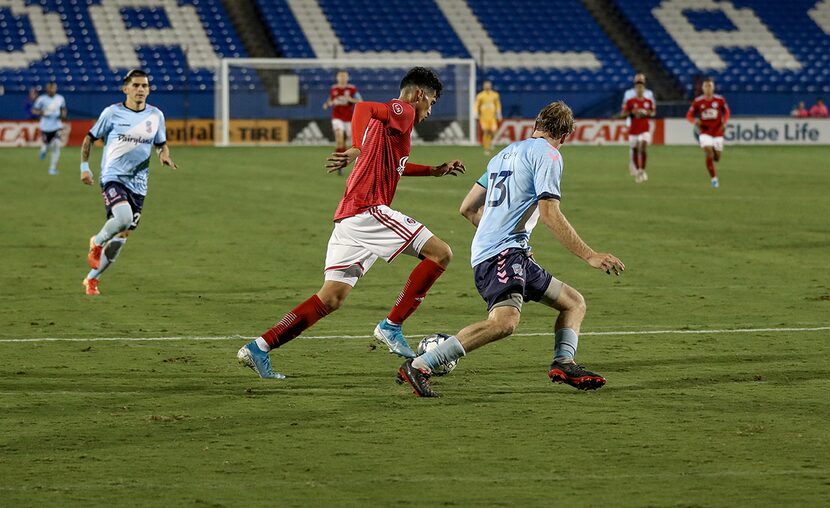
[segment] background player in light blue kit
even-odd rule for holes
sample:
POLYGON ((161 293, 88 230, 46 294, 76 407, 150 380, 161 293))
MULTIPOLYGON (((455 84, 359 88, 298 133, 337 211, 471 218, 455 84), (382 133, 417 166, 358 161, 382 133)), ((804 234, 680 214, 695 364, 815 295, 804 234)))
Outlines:
POLYGON ((560 312, 555 325, 553 360, 548 374, 551 381, 570 385, 583 390, 598 389, 606 383, 605 379, 575 363, 579 330, 586 311, 585 300, 579 292, 558 280, 536 263, 529 254, 529 237, 539 218, 566 248, 595 268, 619 275, 624 269, 623 263, 612 254, 595 252, 581 239, 560 210, 560 182, 563 168, 562 157, 558 149, 574 128, 573 113, 563 102, 553 102, 538 114, 532 138, 511 144, 496 155, 489 163, 485 175, 475 184, 462 205, 462 214, 478 227, 471 248, 476 288, 488 304, 489 319, 468 326, 433 349, 404 363, 399 370, 399 378, 410 383, 418 396, 438 396, 428 385, 432 369, 463 357, 466 353, 512 334, 518 325, 523 301, 537 301, 560 312))
POLYGON ((107 214, 107 220, 101 230, 89 240, 88 263, 91 269, 83 282, 87 295, 99 295, 98 278, 116 259, 130 232, 136 228, 140 220, 144 199, 147 193, 147 184, 152 150, 155 145, 161 163, 175 169, 176 165, 171 158, 167 144, 164 116, 160 109, 145 103, 150 92, 149 77, 144 71, 132 70, 124 78, 122 91, 127 95, 125 101, 108 107, 102 112, 96 123, 84 139, 81 156, 81 182, 92 186, 93 176, 88 163, 91 148, 95 140, 103 139, 105 143, 101 164, 101 187, 107 214))
POLYGON ((51 148, 51 154, 49 170, 50 175, 57 175, 57 164, 60 156, 62 121, 67 115, 67 109, 64 97, 57 93, 57 86, 56 82, 49 82, 46 88, 46 93, 37 97, 32 107, 32 113, 40 118, 39 127, 42 142, 39 154, 40 159, 44 159, 49 148, 51 148))

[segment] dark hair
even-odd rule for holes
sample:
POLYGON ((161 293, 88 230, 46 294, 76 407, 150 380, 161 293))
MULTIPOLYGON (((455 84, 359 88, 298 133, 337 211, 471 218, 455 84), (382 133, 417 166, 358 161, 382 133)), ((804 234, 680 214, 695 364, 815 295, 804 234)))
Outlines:
POLYGON ((133 69, 129 71, 126 74, 123 79, 123 84, 128 84, 133 77, 147 77, 149 81, 149 74, 143 70, 137 69, 133 69))
POLYGON ((710 76, 707 76, 706 78, 705 76, 701 83, 710 82, 714 83, 714 78, 710 76))
POLYGON ((560 138, 573 132, 574 128, 574 120, 572 110, 562 101, 558 101, 549 104, 543 108, 537 116, 535 123, 535 129, 545 132, 553 138, 560 138))
POLYGON ((440 96, 443 89, 443 84, 435 71, 431 69, 423 67, 412 67, 403 78, 400 84, 400 89, 402 90, 408 87, 412 86, 429 89, 436 93, 436 99, 440 96))

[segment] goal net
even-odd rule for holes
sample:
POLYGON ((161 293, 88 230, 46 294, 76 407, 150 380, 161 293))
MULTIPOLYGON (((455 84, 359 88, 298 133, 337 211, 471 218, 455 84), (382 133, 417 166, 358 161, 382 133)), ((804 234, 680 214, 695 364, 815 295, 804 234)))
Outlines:
POLYGON ((473 144, 477 138, 473 112, 476 81, 475 60, 469 59, 388 60, 232 58, 221 60, 215 88, 215 127, 214 138, 216 146, 301 144, 310 145, 329 145, 335 143, 330 110, 322 109, 339 70, 348 70, 350 77, 349 82, 356 86, 364 101, 386 102, 398 97, 400 80, 411 67, 418 65, 433 68, 439 75, 444 85, 442 96, 433 108, 429 120, 415 126, 412 137, 414 143, 455 144, 473 144))

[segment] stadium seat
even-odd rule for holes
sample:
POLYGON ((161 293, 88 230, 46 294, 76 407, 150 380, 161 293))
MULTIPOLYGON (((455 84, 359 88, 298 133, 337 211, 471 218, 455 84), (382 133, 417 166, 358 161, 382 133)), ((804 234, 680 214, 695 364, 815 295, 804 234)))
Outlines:
MULTIPOLYGON (((120 90, 118 78, 127 69, 111 69, 92 21, 89 10, 91 6, 100 5, 100 0, 39 0, 26 3, 41 7, 45 13, 59 15, 63 33, 54 34, 51 25, 35 17, 34 26, 28 16, 14 16, 9 8, 0 7, 0 49, 12 54, 0 58, 0 83, 8 92, 23 91, 33 86, 42 86, 46 81, 55 80, 61 89, 68 91, 111 92, 120 90), (37 63, 27 64, 19 52, 27 42, 35 41, 35 28, 39 34, 47 34, 55 40, 66 38, 66 43, 59 46, 37 63)), ((213 71, 209 69, 189 69, 182 48, 155 45, 149 31, 144 38, 146 45, 138 48, 140 66, 149 71, 158 90, 203 90, 206 86, 212 88, 213 71), (189 79, 183 80, 175 77, 189 74, 189 79)), ((215 53, 224 57, 240 57, 247 56, 220 0, 179 0, 178 5, 193 5, 200 22, 200 26, 185 24, 185 31, 204 31, 215 53)), ((120 19, 106 15, 106 23, 117 30, 122 23, 136 31, 140 40, 144 29, 170 28, 170 21, 163 7, 135 7, 120 9, 120 19)), ((111 41, 121 52, 133 50, 125 42, 111 41)), ((192 55, 201 55, 205 48, 191 48, 192 55)))
MULTIPOLYGON (((654 15, 654 9, 660 4, 660 0, 613 0, 665 69, 671 72, 690 91, 696 78, 702 75, 712 75, 721 89, 735 92, 764 90, 790 91, 786 85, 798 82, 807 91, 830 92, 830 77, 827 73, 826 57, 830 51, 830 39, 807 13, 816 5, 815 0, 789 0, 784 8, 777 0, 732 0, 731 4, 738 9, 750 9, 784 49, 772 47, 764 51, 767 57, 780 58, 789 53, 800 63, 801 69, 776 69, 753 47, 726 47, 714 50, 727 67, 717 70, 718 58, 702 58, 694 61, 687 55, 665 27, 654 15)), ((737 28, 721 10, 696 10, 688 9, 675 19, 664 20, 674 33, 688 30, 690 24, 695 31, 733 31, 737 28)))

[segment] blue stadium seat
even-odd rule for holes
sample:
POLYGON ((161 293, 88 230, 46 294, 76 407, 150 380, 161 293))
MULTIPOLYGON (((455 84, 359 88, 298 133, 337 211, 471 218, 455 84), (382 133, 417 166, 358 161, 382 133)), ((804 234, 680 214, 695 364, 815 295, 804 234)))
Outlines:
MULTIPOLYGON (((23 91, 32 86, 40 86, 50 80, 55 80, 63 91, 110 92, 120 90, 120 77, 126 69, 110 69, 90 16, 88 7, 100 4, 100 0, 29 0, 27 4, 41 6, 45 12, 59 14, 69 43, 61 46, 38 62, 21 69, 3 68, 0 62, 0 84, 8 91, 23 91)), ((148 46, 138 49, 140 65, 151 73, 154 89, 161 90, 203 90, 212 88, 213 72, 207 69, 189 70, 182 49, 178 47, 148 46)), ((220 0, 179 0, 179 5, 193 5, 202 26, 216 53, 224 57, 242 57, 247 56, 220 0)), ((19 51, 25 43, 34 39, 34 33, 27 16, 13 16, 9 8, 0 7, 0 51, 19 51)), ((163 8, 147 7, 121 8, 121 15, 127 27, 141 29, 169 28, 171 22, 163 8)))
MULTIPOLYGON (((679 46, 653 14, 653 9, 659 4, 660 0, 613 0, 628 21, 635 29, 657 59, 687 90, 691 90, 696 76, 709 75, 714 77, 720 90, 737 92, 748 91, 762 91, 795 92, 795 85, 808 92, 830 92, 830 78, 828 74, 827 57, 830 52, 830 39, 807 14, 816 4, 815 0, 789 0, 782 9, 782 3, 775 0, 731 0, 735 8, 750 8, 771 33, 802 65, 801 70, 781 70, 773 68, 755 48, 729 48, 715 49, 718 54, 728 65, 722 71, 698 67, 679 46)), ((722 11, 686 10, 683 15, 696 31, 710 30, 721 31, 731 31, 737 29, 722 11)))

